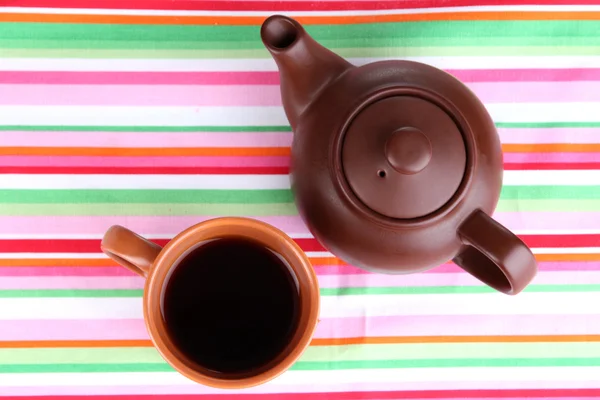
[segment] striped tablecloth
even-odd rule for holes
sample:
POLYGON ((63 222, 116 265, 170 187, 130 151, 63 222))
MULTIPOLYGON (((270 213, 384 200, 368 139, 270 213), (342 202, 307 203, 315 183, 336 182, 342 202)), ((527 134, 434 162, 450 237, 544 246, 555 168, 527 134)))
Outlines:
POLYGON ((99 399, 128 399, 127 395, 164 395, 153 399, 188 399, 222 392, 188 382, 164 363, 150 343, 142 319, 142 279, 106 259, 99 251, 99 239, 110 224, 122 224, 162 243, 187 226, 215 216, 240 215, 256 217, 277 226, 296 238, 312 259, 322 287, 322 318, 312 345, 293 369, 268 385, 234 393, 240 399, 285 399, 578 398, 600 394, 600 0, 531 1, 469 0, 228 1, 220 0, 2 0, 0 12, 0 363, 0 396, 95 396, 99 399), (330 256, 311 238, 292 203, 287 174, 292 134, 282 111, 275 65, 260 43, 258 25, 275 10, 297 17, 317 40, 358 64, 385 58, 413 59, 444 68, 462 80, 484 101, 496 121, 505 153, 505 185, 495 216, 532 246, 540 262, 540 273, 530 287, 516 298, 494 293, 450 263, 425 274, 386 276, 365 273, 330 256))

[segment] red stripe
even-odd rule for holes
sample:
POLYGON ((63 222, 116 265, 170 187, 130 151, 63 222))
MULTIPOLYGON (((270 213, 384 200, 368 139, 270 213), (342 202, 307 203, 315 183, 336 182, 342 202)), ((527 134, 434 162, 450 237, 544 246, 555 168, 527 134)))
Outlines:
POLYGON ((586 163, 504 163, 504 170, 600 170, 600 162, 590 162, 586 163))
POLYGON ((221 175, 232 174, 278 175, 284 175, 289 173, 289 167, 184 167, 55 167, 51 166, 35 167, 8 166, 6 167, 0 167, 0 174, 78 174, 113 174, 117 175, 128 174, 177 174, 186 175, 209 174, 221 175))
MULTIPOLYGON (((100 240, 96 239, 26 239, 18 240, 6 239, 0 241, 0 253, 100 253, 100 240)), ((600 234, 578 234, 574 235, 521 235, 520 238, 529 246, 535 248, 547 248, 600 247, 600 234)), ((325 251, 321 244, 314 238, 303 238, 299 239, 294 239, 304 251, 325 251)), ((168 239, 158 239, 152 240, 163 247, 168 241, 168 239)))
MULTIPOLYGON (((437 0, 365 1, 233 1, 157 0, 131 0, 127 1, 117 0, 9 0, 4 6, 19 7, 83 8, 114 9, 142 9, 165 10, 212 10, 235 11, 321 11, 354 10, 410 9, 417 8, 476 6, 493 5, 523 5, 523 0, 447 0, 443 1, 437 0)), ((527 5, 595 5, 600 4, 600 0, 527 0, 527 5)))
MULTIPOLYGON (((54 71, 0 71, 0 84, 67 84, 160 85, 279 85, 279 73, 274 71, 242 72, 94 72, 76 71, 72 72, 54 71)), ((560 81, 570 82, 575 81, 600 81, 600 69, 510 69, 488 70, 445 70, 464 82, 502 82, 525 81, 531 82, 560 81)))
POLYGON ((19 400, 190 400, 205 399, 228 400, 276 400, 351 400, 374 399, 386 400, 409 399, 464 399, 475 398, 480 399, 529 398, 595 397, 600 396, 600 389, 523 389, 505 390, 434 390, 412 391, 387 391, 355 392, 309 393, 232 394, 208 394, 204 395, 196 394, 154 395, 90 395, 58 396, 18 396, 19 400))

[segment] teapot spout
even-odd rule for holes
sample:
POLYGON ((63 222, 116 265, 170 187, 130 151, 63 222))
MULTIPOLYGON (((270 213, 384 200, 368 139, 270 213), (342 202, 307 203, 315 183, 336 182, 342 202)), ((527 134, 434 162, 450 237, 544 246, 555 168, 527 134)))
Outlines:
POLYGON ((280 15, 273 15, 266 19, 261 28, 261 40, 274 59, 278 67, 280 75, 280 84, 283 106, 291 126, 294 131, 300 117, 309 104, 315 99, 323 88, 353 66, 344 59, 317 43, 296 20, 280 15))

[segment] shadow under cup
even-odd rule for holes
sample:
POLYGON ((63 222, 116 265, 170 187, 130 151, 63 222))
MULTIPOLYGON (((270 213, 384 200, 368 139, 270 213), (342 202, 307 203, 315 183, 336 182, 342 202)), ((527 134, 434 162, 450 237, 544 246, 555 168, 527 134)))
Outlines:
MULTIPOLYGON (((220 388, 241 388, 255 386, 266 382, 278 376, 290 367, 300 356, 309 344, 318 320, 319 302, 318 281, 308 258, 296 243, 284 233, 269 225, 256 220, 241 218, 219 218, 193 226, 180 234, 165 246, 156 259, 148 275, 144 293, 144 316, 147 328, 157 349, 165 360, 186 377, 202 384, 220 388), (169 286, 169 279, 179 267, 183 265, 190 255, 215 239, 234 239, 246 241, 268 249, 280 256, 287 265, 297 284, 297 312, 295 318, 295 327, 280 351, 266 362, 249 369, 229 372, 222 372, 211 369, 195 361, 177 344, 171 328, 167 326, 163 308, 166 290, 169 286)), ((218 304, 205 304, 206 310, 214 311, 218 304)), ((204 313, 201 308, 197 313, 204 313)))

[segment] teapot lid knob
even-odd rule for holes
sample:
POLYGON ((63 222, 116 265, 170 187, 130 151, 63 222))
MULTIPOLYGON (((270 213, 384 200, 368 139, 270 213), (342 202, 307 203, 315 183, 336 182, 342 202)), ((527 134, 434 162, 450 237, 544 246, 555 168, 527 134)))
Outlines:
POLYGON ((423 217, 436 211, 450 201, 459 188, 466 171, 467 157, 463 135, 451 116, 440 106, 426 99, 409 95, 396 95, 373 102, 360 111, 350 123, 344 135, 341 152, 344 178, 355 195, 364 205, 380 215, 395 219, 411 219, 423 217))
POLYGON ((389 136, 386 142, 385 148, 385 152, 388 163, 398 172, 404 174, 415 174, 426 168, 431 159, 432 155, 431 143, 426 135, 417 128, 409 127, 398 129, 389 136))

